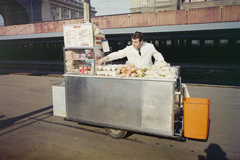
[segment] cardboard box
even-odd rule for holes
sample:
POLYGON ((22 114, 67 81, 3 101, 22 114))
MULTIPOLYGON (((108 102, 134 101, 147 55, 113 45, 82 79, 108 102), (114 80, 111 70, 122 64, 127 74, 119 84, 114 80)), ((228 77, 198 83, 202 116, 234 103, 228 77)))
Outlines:
POLYGON ((95 35, 94 38, 94 46, 97 47, 102 47, 102 42, 101 41, 105 39, 105 35, 95 35))

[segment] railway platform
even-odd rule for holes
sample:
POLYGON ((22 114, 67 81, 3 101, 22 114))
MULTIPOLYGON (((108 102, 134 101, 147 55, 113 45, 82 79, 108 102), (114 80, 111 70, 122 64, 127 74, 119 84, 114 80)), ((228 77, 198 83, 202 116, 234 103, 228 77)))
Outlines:
POLYGON ((163 159, 184 160, 186 159, 197 160, 201 157, 213 157, 213 159, 239 159, 240 155, 239 150, 240 146, 238 133, 240 132, 240 118, 239 106, 240 102, 239 98, 240 92, 239 88, 227 87, 215 87, 203 85, 193 85, 187 84, 191 97, 209 98, 211 102, 210 109, 210 131, 208 141, 196 141, 188 139, 184 142, 177 141, 149 135, 133 133, 124 139, 118 140, 112 138, 108 136, 103 128, 79 124, 63 120, 63 117, 53 116, 52 89, 52 84, 62 82, 63 78, 36 76, 8 75, 0 75, 0 143, 1 141, 0 150, 1 159, 81 159, 85 160, 92 159, 109 159, 128 160, 137 159, 146 160, 150 159, 154 160, 163 159))

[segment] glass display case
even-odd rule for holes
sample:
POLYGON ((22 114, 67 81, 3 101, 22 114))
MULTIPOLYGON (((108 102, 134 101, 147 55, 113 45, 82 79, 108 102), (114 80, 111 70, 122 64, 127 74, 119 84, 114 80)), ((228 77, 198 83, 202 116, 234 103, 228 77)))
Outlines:
POLYGON ((95 56, 94 51, 95 53, 95 48, 73 48, 75 49, 69 48, 64 48, 64 59, 65 73, 78 74, 83 74, 94 75, 95 73, 94 66, 95 68, 95 56))

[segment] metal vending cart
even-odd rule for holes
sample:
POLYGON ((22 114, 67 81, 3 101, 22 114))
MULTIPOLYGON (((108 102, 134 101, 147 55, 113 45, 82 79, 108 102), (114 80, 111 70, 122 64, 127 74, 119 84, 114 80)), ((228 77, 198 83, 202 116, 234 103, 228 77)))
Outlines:
POLYGON ((135 77, 100 76, 96 74, 96 68, 95 64, 96 58, 96 50, 100 48, 94 45, 96 39, 93 34, 93 26, 90 22, 86 24, 80 24, 64 26, 64 38, 65 46, 64 50, 65 64, 65 72, 64 76, 65 81, 66 115, 66 120, 74 121, 79 123, 105 127, 108 134, 114 138, 122 138, 126 135, 127 131, 137 132, 172 138, 181 140, 184 137, 183 132, 183 100, 185 97, 182 86, 180 77, 173 79, 160 79, 137 77, 135 77))

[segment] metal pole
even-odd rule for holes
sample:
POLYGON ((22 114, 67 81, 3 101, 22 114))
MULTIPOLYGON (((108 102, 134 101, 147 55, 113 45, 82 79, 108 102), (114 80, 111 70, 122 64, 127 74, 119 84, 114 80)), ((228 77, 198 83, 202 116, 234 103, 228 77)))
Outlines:
POLYGON ((90 0, 84 0, 84 22, 91 22, 91 18, 90 5, 90 0))

